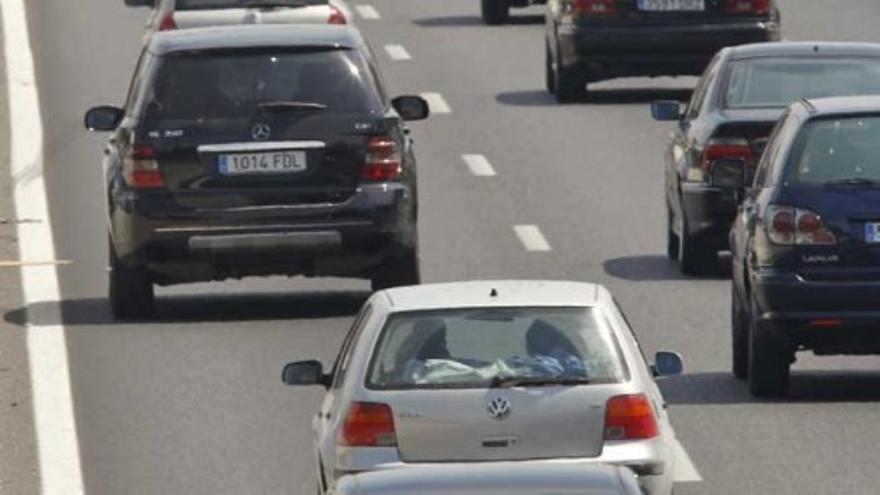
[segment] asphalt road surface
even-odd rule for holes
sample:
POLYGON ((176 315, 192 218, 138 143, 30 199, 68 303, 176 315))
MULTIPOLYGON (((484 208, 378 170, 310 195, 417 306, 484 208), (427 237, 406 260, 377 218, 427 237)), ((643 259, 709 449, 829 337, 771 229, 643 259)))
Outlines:
MULTIPOLYGON (((880 481, 874 458, 880 438, 880 360, 873 358, 804 359, 796 365, 791 399, 757 403, 729 373, 729 282, 722 276, 685 280, 665 258, 661 152, 671 128, 651 121, 646 103, 652 99, 685 96, 694 79, 636 79, 598 84, 589 103, 558 106, 543 89, 543 28, 540 7, 516 12, 513 26, 482 27, 476 0, 373 0, 374 11, 360 9, 359 23, 376 50, 393 93, 438 93, 451 111, 412 126, 419 159, 423 269, 427 282, 483 278, 564 278, 605 283, 619 297, 647 350, 680 350, 687 362, 687 375, 663 382, 676 429, 703 480, 678 486, 677 494, 873 494, 880 481)), ((354 313, 368 294, 364 281, 275 279, 181 287, 160 291, 159 320, 148 324, 112 323, 106 303, 106 243, 100 162, 102 136, 88 135, 81 126, 83 112, 94 104, 122 102, 139 49, 146 10, 124 9, 121 0, 67 2, 28 0, 27 7, 43 116, 47 189, 58 257, 74 261, 59 271, 84 484, 89 494, 312 494, 315 486, 310 424, 322 391, 292 390, 279 383, 280 367, 287 361, 315 357, 330 361, 354 313)), ((784 0, 784 38, 876 40, 877 0, 784 0)), ((24 308, 11 307, 14 295, 4 298, 3 334, 14 334, 24 323, 24 308)), ((20 473, 20 492, 32 490, 27 473, 20 473)), ((22 467, 33 453, 22 441, 22 467)), ((0 420, 15 415, 0 402, 0 420)))

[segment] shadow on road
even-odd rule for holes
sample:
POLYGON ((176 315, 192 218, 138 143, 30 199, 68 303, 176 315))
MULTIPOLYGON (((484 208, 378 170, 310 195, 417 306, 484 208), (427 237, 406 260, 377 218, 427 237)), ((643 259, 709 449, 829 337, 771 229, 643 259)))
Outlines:
POLYGON ((788 396, 776 400, 756 399, 750 395, 746 381, 735 379, 732 374, 723 372, 697 373, 665 378, 658 381, 665 398, 671 405, 715 405, 776 402, 783 403, 800 403, 871 402, 880 401, 880 372, 839 370, 831 371, 810 371, 793 371, 788 396))
MULTIPOLYGON (((692 90, 686 89, 603 89, 591 90, 586 100, 573 104, 590 104, 599 105, 622 104, 645 104, 657 100, 672 100, 687 101, 690 97, 692 90)), ((502 104, 514 106, 554 106, 567 105, 556 102, 555 97, 545 90, 525 90, 519 91, 502 92, 496 95, 496 101, 502 104)))
POLYGON ((624 280, 640 282, 651 281, 690 280, 694 279, 723 280, 730 278, 730 258, 726 255, 721 255, 717 264, 705 274, 697 277, 690 277, 682 274, 677 264, 663 255, 639 255, 610 259, 605 261, 603 265, 605 272, 610 276, 624 280))
MULTIPOLYGON (((483 26, 482 19, 478 16, 471 16, 462 15, 458 16, 449 16, 417 19, 412 22, 421 27, 458 27, 483 26)), ((539 25, 545 23, 545 17, 542 15, 524 15, 520 16, 512 15, 509 19, 508 25, 539 25)), ((497 26, 486 26, 487 30, 497 26)))
MULTIPOLYGON (((306 294, 256 294, 236 295, 180 296, 158 298, 156 317, 142 323, 170 323, 216 321, 236 321, 290 319, 315 319, 350 316, 356 314, 369 296, 369 292, 318 292, 306 294)), ((72 326, 95 325, 117 325, 122 324, 112 318, 107 300, 102 298, 91 298, 61 301, 61 322, 54 304, 50 303, 39 303, 27 308, 15 309, 4 314, 4 321, 21 327, 27 324, 42 326, 59 325, 72 326)))

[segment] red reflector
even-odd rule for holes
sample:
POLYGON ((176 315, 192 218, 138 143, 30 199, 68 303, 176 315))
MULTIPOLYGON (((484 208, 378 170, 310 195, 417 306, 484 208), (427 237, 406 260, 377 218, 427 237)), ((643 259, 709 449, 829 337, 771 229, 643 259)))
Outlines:
POLYGON ((177 27, 172 13, 168 13, 167 15, 163 17, 158 27, 159 31, 164 31, 177 29, 177 27))
POLYGON ((609 399, 606 407, 605 440, 622 440, 645 439, 653 438, 659 435, 659 430, 650 402, 644 394, 615 396, 609 399))
POLYGON ((401 156, 397 142, 392 138, 388 136, 374 136, 368 141, 366 158, 364 167, 362 171, 362 178, 371 181, 389 181, 399 179, 403 171, 401 156))
POLYGON ((583 16, 606 16, 616 14, 617 10, 616 0, 574 0, 572 4, 572 9, 574 13, 583 16))
POLYGON ((393 447, 397 445, 396 435, 392 411, 389 405, 381 403, 355 402, 351 405, 339 435, 337 443, 342 446, 359 447, 393 447))
POLYGON ((725 8, 725 13, 740 14, 746 14, 765 15, 770 13, 771 7, 771 0, 727 0, 725 8))
POLYGON ((347 24, 347 20, 345 16, 341 10, 337 7, 330 4, 331 12, 330 16, 328 20, 328 24, 339 25, 343 25, 347 24))
POLYGON ((809 326, 815 328, 832 328, 839 327, 843 325, 843 321, 838 319, 819 319, 815 320, 811 320, 809 323, 809 326))

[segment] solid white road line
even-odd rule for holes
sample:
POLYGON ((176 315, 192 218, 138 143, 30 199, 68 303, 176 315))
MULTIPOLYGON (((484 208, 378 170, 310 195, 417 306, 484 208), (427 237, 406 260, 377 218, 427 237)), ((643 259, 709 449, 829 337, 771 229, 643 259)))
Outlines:
POLYGON ((676 483, 702 482, 703 480, 696 467, 682 444, 677 439, 674 446, 675 452, 675 463, 674 467, 673 478, 676 483))
POLYGON ((411 55, 408 52, 402 45, 393 44, 385 45, 385 49, 389 56, 393 61, 407 61, 412 59, 411 55))
POLYGON ((514 230, 527 251, 544 252, 551 251, 551 247, 538 227, 534 225, 519 225, 514 226, 514 230))
POLYGON ((431 92, 421 94, 421 97, 427 101, 430 109, 431 114, 448 114, 452 113, 451 107, 449 105, 440 93, 431 92))
POLYGON ((358 13, 363 19, 368 20, 377 20, 381 18, 379 12, 371 5, 359 5, 355 7, 358 13))
POLYGON ((467 154, 462 156, 463 160, 469 168, 473 175, 480 177, 489 177, 497 175, 495 171, 485 156, 477 154, 467 154))
MULTIPOLYGON (((42 324, 32 322, 61 322, 60 295, 56 267, 51 265, 26 265, 21 268, 23 294, 28 316, 27 337, 36 438, 42 495, 75 495, 84 493, 69 373, 65 331, 59 324, 42 324)), ((11 168, 14 185, 14 203, 18 218, 41 219, 36 223, 20 223, 17 227, 20 259, 56 260, 43 178, 43 130, 24 0, 0 0, 2 11, 11 138, 11 168)))

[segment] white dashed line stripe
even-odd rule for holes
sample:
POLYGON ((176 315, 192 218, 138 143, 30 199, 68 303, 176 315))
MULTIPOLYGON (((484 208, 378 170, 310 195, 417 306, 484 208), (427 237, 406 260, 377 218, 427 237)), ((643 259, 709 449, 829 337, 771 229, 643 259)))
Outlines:
POLYGON ((551 251, 551 247, 546 239, 538 227, 534 225, 518 225, 513 227, 515 232, 527 251, 542 252, 551 251))
POLYGON ((376 20, 381 19, 379 12, 371 5, 359 5, 355 7, 358 13, 363 19, 368 20, 376 20))
MULTIPOLYGON (((41 495, 78 495, 84 493, 77 434, 73 409, 65 330, 60 324, 40 324, 32 322, 61 322, 60 293, 56 268, 53 264, 37 265, 28 264, 21 267, 21 279, 24 302, 27 308, 27 342, 41 495)), ((38 89, 35 78, 24 0, 0 0, 4 38, 11 141, 11 169, 17 218, 41 219, 41 223, 18 223, 19 259, 55 260, 54 244, 50 222, 43 175, 43 132, 38 89)))
POLYGON ((702 482, 703 480, 696 467, 682 444, 677 439, 674 446, 675 452, 675 461, 673 477, 674 481, 678 483, 687 483, 702 482))
POLYGON ((448 114, 452 113, 451 108, 440 93, 429 92, 421 95, 428 103, 431 114, 448 114))
POLYGON ((408 52, 402 45, 390 44, 392 45, 386 45, 385 49, 389 56, 393 61, 407 61, 412 59, 411 55, 408 52))
POLYGON ((494 176, 497 174, 485 156, 477 154, 467 154, 462 157, 464 161, 469 168, 473 175, 480 177, 489 177, 494 176))

